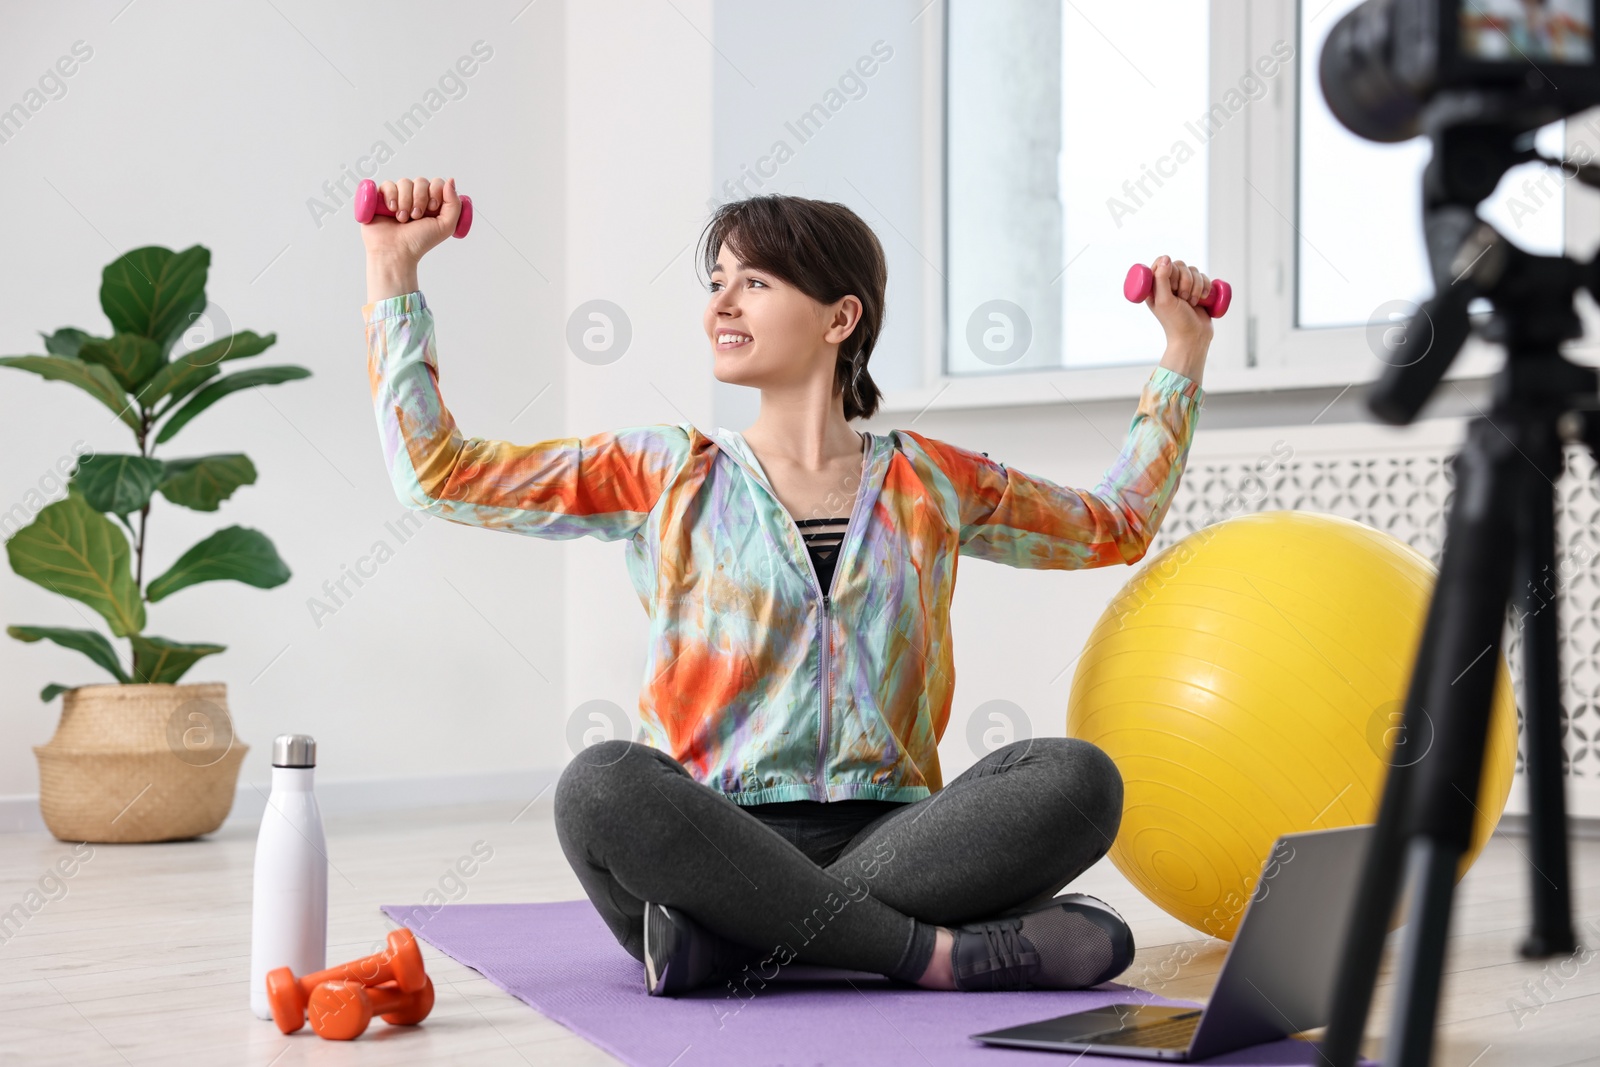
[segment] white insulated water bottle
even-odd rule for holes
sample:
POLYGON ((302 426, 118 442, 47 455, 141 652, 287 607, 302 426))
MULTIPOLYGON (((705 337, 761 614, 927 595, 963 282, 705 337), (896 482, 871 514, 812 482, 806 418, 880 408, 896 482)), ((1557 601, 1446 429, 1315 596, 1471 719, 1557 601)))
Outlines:
POLYGON ((273 1018, 265 989, 265 974, 279 967, 288 966, 298 978, 326 967, 328 861, 321 817, 313 790, 316 742, 305 734, 284 734, 274 739, 271 789, 259 831, 254 863, 250 973, 250 1000, 253 1013, 260 1019, 273 1018))

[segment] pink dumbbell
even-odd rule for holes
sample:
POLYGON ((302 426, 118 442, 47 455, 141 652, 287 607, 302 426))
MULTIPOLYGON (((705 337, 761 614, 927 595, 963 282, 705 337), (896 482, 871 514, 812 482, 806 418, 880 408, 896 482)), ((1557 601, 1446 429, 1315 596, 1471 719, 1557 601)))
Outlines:
MULTIPOLYGON (((393 217, 395 213, 379 194, 377 185, 371 178, 360 181, 354 201, 356 221, 367 224, 377 215, 393 217)), ((455 238, 464 238, 470 230, 473 216, 471 197, 461 194, 461 213, 453 233, 455 238)), ((427 212, 423 217, 437 217, 439 211, 427 212)))
MULTIPOLYGON (((1154 285, 1154 273, 1147 265, 1136 263, 1129 270, 1124 283, 1124 296, 1131 302, 1143 302, 1150 296, 1154 285)), ((1210 294, 1196 305, 1207 310, 1212 318, 1221 318, 1226 312, 1231 302, 1231 285, 1219 279, 1212 279, 1210 294)))

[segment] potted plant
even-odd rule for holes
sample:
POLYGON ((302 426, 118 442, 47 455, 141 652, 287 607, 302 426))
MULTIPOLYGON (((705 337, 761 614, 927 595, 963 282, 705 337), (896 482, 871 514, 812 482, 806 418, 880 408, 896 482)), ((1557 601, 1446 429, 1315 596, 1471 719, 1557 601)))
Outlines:
POLYGON ((5 541, 14 573, 92 608, 129 648, 125 657, 99 629, 9 624, 6 633, 24 642, 47 640, 82 653, 116 679, 112 684, 47 685, 39 695, 44 702, 64 693, 60 723, 49 743, 37 747, 43 820, 56 837, 70 841, 124 842, 184 839, 216 830, 232 807, 239 767, 247 748, 233 737, 224 682, 177 683, 198 660, 224 651, 225 645, 178 641, 146 632, 146 607, 196 583, 228 579, 265 589, 286 583, 291 573, 265 534, 248 527, 228 525, 193 545, 162 573, 145 581, 147 522, 154 496, 196 511, 214 511, 240 487, 256 482, 256 470, 247 455, 231 453, 159 459, 154 452, 196 417, 233 391, 309 377, 310 371, 293 365, 262 366, 224 375, 224 363, 259 355, 276 342, 276 334, 232 333, 174 354, 174 345, 208 308, 205 288, 211 252, 198 244, 181 252, 154 246, 132 250, 104 268, 99 300, 113 332, 104 338, 70 326, 42 336, 47 354, 0 357, 0 363, 75 385, 110 409, 135 437, 137 452, 79 455, 65 497, 47 505, 5 541))

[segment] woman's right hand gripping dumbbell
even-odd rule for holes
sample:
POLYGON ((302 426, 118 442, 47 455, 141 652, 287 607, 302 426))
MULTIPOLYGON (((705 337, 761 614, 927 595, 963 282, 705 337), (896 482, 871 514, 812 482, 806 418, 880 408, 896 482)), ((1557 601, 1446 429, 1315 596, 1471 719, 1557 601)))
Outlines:
POLYGON ((452 236, 460 219, 462 202, 455 189, 454 179, 422 178, 383 182, 377 186, 379 198, 393 213, 393 218, 379 213, 360 229, 368 252, 417 261, 430 249, 452 236))
POLYGON ((392 205, 393 218, 378 213, 360 227, 368 262, 368 303, 418 290, 416 265, 425 253, 451 237, 461 216, 462 204, 453 179, 403 179, 378 184, 378 194, 385 205, 392 205))

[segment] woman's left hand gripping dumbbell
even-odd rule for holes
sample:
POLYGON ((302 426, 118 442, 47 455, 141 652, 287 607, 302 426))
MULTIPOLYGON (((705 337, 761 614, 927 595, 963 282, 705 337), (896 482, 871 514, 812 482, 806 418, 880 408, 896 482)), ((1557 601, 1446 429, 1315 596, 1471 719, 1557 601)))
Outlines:
MULTIPOLYGON (((1213 316, 1225 312, 1231 290, 1221 291, 1228 283, 1213 280, 1196 268, 1163 254, 1147 269, 1135 267, 1141 275, 1148 275, 1140 289, 1149 289, 1141 298, 1160 323, 1166 335, 1166 351, 1162 363, 1196 378, 1213 337, 1213 316), (1221 307, 1215 310, 1207 304, 1221 307)), ((1130 270, 1129 281, 1125 283, 1125 294, 1132 298, 1133 274, 1130 270)))

